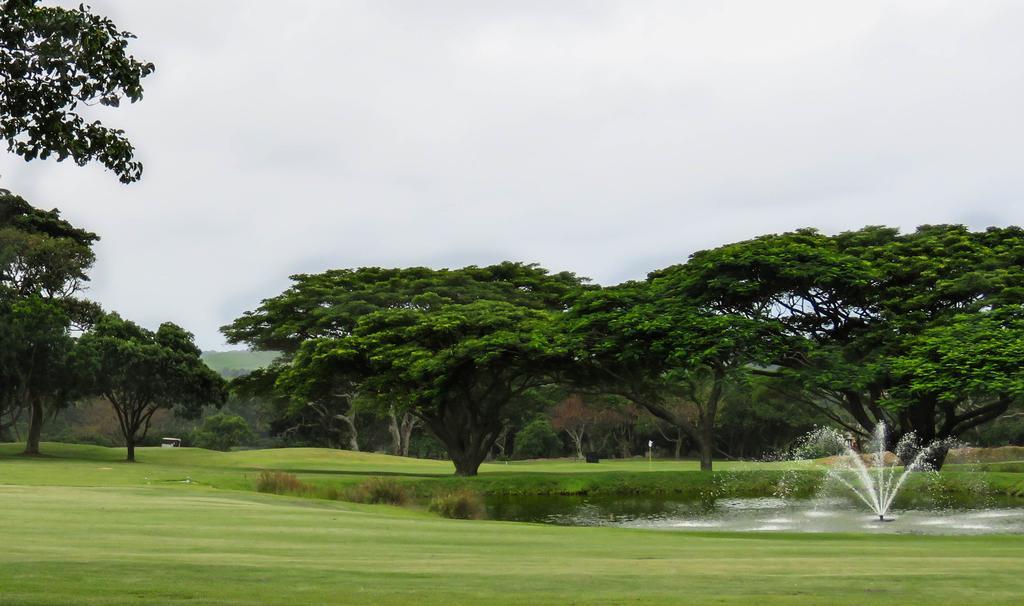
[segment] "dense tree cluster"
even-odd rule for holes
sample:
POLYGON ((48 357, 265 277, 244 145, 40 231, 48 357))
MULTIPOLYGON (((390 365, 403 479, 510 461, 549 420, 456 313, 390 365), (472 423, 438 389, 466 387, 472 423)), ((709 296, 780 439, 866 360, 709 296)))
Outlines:
POLYGON ((221 405, 226 395, 225 381, 203 364, 191 334, 168 322, 153 333, 104 310, 79 296, 94 258, 92 247, 98 237, 63 220, 57 211, 39 211, 18 196, 0 192, 0 437, 7 438, 22 423, 27 424, 25 454, 39 454, 44 421, 71 403, 93 397, 102 398, 114 408, 123 442, 128 446, 128 460, 134 460, 134 446, 146 433, 156 410, 174 407, 180 414, 195 414, 205 405, 221 405))
MULTIPOLYGON (((517 450, 525 457, 551 445, 540 421, 563 434, 577 456, 621 442, 623 454, 637 451, 638 436, 659 436, 679 453, 693 449, 709 471, 716 453, 749 455, 780 446, 820 420, 866 437, 878 422, 889 424, 893 441, 912 431, 923 441, 961 436, 1021 403, 1024 323, 1024 232, 1017 228, 992 228, 978 233, 955 226, 924 226, 909 234, 877 226, 831 236, 810 229, 759 238, 693 254, 687 262, 650 273, 648 279, 600 289, 571 274, 551 274, 537 266, 512 263, 452 270, 366 268, 293 276, 294 286, 223 328, 231 342, 283 353, 275 365, 238 382, 238 387, 276 399, 282 422, 314 439, 334 421, 343 421, 356 447, 357 413, 390 419, 392 429, 422 427, 441 443, 460 474, 473 475, 486 456, 509 451, 508 440, 529 439, 517 450)), ((394 452, 407 452, 409 435, 395 440, 394 452)), ((940 450, 931 463, 941 466, 944 455, 940 450)))
MULTIPOLYGON (((967 436, 986 438, 977 428, 1021 406, 1024 386, 1024 232, 1014 227, 973 232, 961 226, 924 226, 909 234, 875 226, 831 236, 811 230, 765 236, 696 253, 684 263, 653 272, 644 280, 601 288, 573 275, 513 261, 486 267, 335 270, 293 277, 293 286, 222 329, 230 341, 278 355, 271 365, 234 380, 229 415, 213 416, 191 436, 194 442, 221 449, 253 440, 249 424, 287 444, 383 449, 399 455, 447 456, 461 475, 473 475, 488 456, 628 456, 643 453, 649 440, 676 457, 693 452, 707 471, 716 457, 756 456, 783 447, 817 423, 828 423, 861 437, 884 421, 894 441, 913 431, 922 441, 967 436)), ((225 382, 204 364, 190 334, 169 322, 152 332, 80 298, 98 237, 5 192, 0 200, 0 437, 25 434, 26 453, 37 453, 45 420, 81 418, 84 412, 63 412, 71 403, 103 402, 130 459, 164 410, 191 419, 226 403, 225 382)), ((946 454, 938 451, 931 463, 940 467, 946 454)))

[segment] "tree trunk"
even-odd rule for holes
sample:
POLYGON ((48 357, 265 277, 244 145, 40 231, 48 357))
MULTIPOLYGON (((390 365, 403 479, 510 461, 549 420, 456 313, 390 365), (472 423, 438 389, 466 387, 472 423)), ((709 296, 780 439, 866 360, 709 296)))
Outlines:
POLYGON ((130 463, 136 462, 135 453, 135 436, 126 437, 127 455, 126 461, 130 463))
POLYGON ((577 460, 582 460, 584 457, 583 446, 583 442, 584 434, 581 430, 580 432, 568 432, 571 439, 572 439, 576 452, 577 460))
POLYGON ((402 438, 400 429, 398 424, 397 415, 393 409, 389 409, 388 414, 388 428, 392 441, 392 454, 398 456, 402 456, 402 438))
POLYGON ((468 477, 476 476, 480 466, 486 457, 486 454, 473 456, 475 454, 466 452, 455 455, 450 454, 456 470, 455 473, 457 476, 468 477))
POLYGON ((708 431, 704 431, 699 445, 700 465, 700 470, 709 472, 712 471, 713 447, 713 433, 708 431))
POLYGON ((407 412, 403 414, 400 422, 396 412, 393 409, 388 411, 388 427, 392 440, 392 454, 399 456, 408 456, 411 438, 411 434, 417 422, 416 418, 407 412))
POLYGON ((714 367, 713 372, 711 389, 700 417, 700 437, 699 441, 700 457, 700 468, 702 472, 711 472, 715 438, 714 428, 718 407, 724 390, 725 372, 722 367, 714 367))
POLYGON ((414 416, 408 413, 404 413, 400 429, 400 434, 401 456, 406 457, 409 455, 410 444, 411 440, 411 435, 418 421, 414 416))
POLYGON ((472 425, 468 427, 459 423, 458 419, 448 418, 424 419, 432 432, 441 441, 454 465, 458 476, 476 476, 479 468, 493 447, 502 430, 501 426, 480 427, 472 425))
POLYGON ((676 427, 677 435, 674 441, 674 459, 678 460, 682 458, 682 448, 684 439, 683 432, 676 427))
POLYGON ((949 450, 948 446, 943 445, 932 449, 924 456, 922 463, 923 470, 932 471, 930 470, 940 471, 948 455, 949 450))
POLYGON ((349 428, 350 433, 349 436, 349 450, 356 451, 360 451, 358 440, 358 432, 355 424, 356 416, 354 412, 348 415, 340 415, 342 414, 335 415, 337 419, 343 421, 349 428))
POLYGON ((35 397, 31 402, 31 413, 29 421, 29 426, 25 448, 23 454, 28 455, 40 455, 40 444, 41 432, 44 421, 44 411, 42 401, 35 397))

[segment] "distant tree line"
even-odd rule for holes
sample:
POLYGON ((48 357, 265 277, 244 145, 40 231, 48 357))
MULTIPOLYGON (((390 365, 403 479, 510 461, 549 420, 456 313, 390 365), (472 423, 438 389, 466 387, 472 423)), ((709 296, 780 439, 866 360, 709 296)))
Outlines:
MULTIPOLYGON (((572 274, 514 262, 456 269, 358 268, 292 276, 293 286, 222 328, 229 341, 278 356, 269 366, 232 379, 230 401, 225 380, 203 363, 191 334, 170 322, 150 331, 81 297, 98 237, 7 192, 0 197, 0 439, 25 439, 27 454, 37 454, 46 422, 73 438, 71 425, 98 426, 128 447, 129 461, 156 421, 207 417, 184 436, 191 443, 222 449, 242 444, 310 445, 386 451, 405 456, 448 456, 461 475, 473 475, 486 458, 643 454, 652 441, 662 456, 696 456, 707 471, 715 458, 756 457, 783 448, 817 424, 829 424, 862 438, 883 421, 894 441, 913 431, 921 441, 965 436, 984 443, 1019 440, 1024 375, 1024 232, 1014 227, 973 231, 961 226, 924 226, 909 234, 875 226, 831 236, 808 230, 761 237, 696 253, 683 263, 652 272, 646 279, 603 288, 572 274), (107 407, 105 418, 81 413, 98 402, 107 407), (1008 413, 1005 423, 986 429, 986 424, 1008 413)), ((931 463, 941 467, 945 454, 940 449, 931 463)))

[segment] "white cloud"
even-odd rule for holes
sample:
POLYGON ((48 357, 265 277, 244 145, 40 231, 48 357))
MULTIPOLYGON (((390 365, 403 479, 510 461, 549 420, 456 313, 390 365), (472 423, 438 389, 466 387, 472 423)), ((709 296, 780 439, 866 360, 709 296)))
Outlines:
POLYGON ((831 232, 879 223, 911 228, 921 223, 966 222, 975 227, 1023 222, 1021 161, 1024 39, 1019 36, 1024 6, 1014 2, 568 2, 166 2, 97 0, 93 7, 140 36, 132 51, 157 63, 143 102, 104 114, 108 123, 126 128, 147 167, 142 183, 126 187, 98 168, 0 158, 2 181, 40 206, 58 206, 74 221, 103 235, 91 294, 108 307, 151 325, 169 318, 190 328, 207 349, 223 345, 216 328, 284 288, 290 273, 363 265, 463 265, 512 258, 575 271, 606 284, 637 277, 697 250, 770 231, 815 225, 831 232))

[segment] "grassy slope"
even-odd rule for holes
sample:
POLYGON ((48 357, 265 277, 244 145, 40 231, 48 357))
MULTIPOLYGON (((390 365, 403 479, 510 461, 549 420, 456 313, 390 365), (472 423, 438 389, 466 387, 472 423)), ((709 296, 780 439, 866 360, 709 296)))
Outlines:
MULTIPOLYGON (((125 449, 54 443, 44 443, 41 448, 45 456, 37 459, 21 457, 22 444, 0 444, 0 483, 96 486, 118 485, 139 486, 189 479, 215 487, 244 489, 251 488, 256 474, 263 469, 282 470, 297 474, 305 481, 312 483, 355 483, 363 481, 368 475, 390 475, 406 481, 428 481, 449 482, 454 469, 451 462, 405 458, 387 455, 314 448, 298 448, 240 451, 225 453, 193 448, 167 449, 155 447, 137 449, 138 464, 123 464, 125 449)), ((644 460, 608 461, 595 465, 566 460, 484 464, 481 468, 480 483, 485 484, 524 482, 523 478, 531 478, 543 483, 547 478, 626 477, 648 476, 651 471, 660 476, 679 478, 679 471, 696 471, 698 467, 695 461, 657 461, 650 465, 644 460)), ((759 469, 779 469, 779 464, 725 462, 718 465, 718 469, 737 472, 759 469)))
MULTIPOLYGON (((11 456, 16 447, 0 446, 0 508, 3 512, 5 548, 0 553, 0 604, 299 604, 602 603, 774 604, 1017 603, 1024 592, 1024 537, 870 537, 862 535, 738 535, 679 533, 607 528, 572 528, 493 522, 458 522, 404 509, 272 496, 179 482, 188 475, 206 477, 227 487, 252 466, 274 465, 317 472, 341 471, 434 474, 451 470, 444 463, 384 458, 378 455, 311 450, 214 453, 197 450, 145 450, 138 466, 119 463, 119 450, 46 444, 44 449, 59 457, 27 460, 11 456)), ((561 474, 568 463, 522 465, 538 473, 549 468, 561 474)), ((491 475, 506 474, 502 464, 491 475)))

